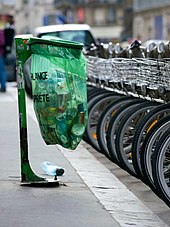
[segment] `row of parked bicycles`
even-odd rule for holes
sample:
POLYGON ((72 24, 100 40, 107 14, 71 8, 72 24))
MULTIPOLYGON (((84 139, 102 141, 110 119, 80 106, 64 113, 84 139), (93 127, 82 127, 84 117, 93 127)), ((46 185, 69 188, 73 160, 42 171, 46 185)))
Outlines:
POLYGON ((141 180, 150 187, 152 191, 170 207, 170 116, 170 105, 169 100, 170 83, 169 79, 170 67, 168 59, 132 58, 102 58, 98 56, 87 56, 87 73, 88 115, 89 115, 86 129, 84 134, 83 139, 99 152, 106 156, 108 159, 135 177, 141 180))

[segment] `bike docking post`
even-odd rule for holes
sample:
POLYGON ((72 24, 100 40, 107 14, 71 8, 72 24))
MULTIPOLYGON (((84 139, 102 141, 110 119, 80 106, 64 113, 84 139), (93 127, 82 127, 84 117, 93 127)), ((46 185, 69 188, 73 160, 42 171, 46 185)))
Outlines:
POLYGON ((28 155, 28 147, 27 126, 26 105, 25 91, 24 76, 24 65, 25 63, 31 55, 31 52, 28 45, 29 36, 16 36, 15 38, 16 50, 16 62, 17 76, 18 98, 19 119, 20 135, 20 148, 21 170, 21 185, 38 185, 42 184, 46 186, 54 185, 54 184, 58 186, 59 184, 60 179, 57 179, 56 175, 54 179, 47 179, 36 175, 33 171, 30 165, 28 155))

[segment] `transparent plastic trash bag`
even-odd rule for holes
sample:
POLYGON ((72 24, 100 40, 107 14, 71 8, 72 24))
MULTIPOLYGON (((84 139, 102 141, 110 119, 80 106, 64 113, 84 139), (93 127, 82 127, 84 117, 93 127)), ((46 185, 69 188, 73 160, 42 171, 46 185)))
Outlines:
POLYGON ((33 95, 34 108, 39 124, 41 133, 44 140, 47 145, 58 144, 66 148, 74 150, 77 147, 81 140, 86 126, 88 116, 87 109, 87 99, 86 76, 86 63, 84 55, 82 53, 82 44, 63 40, 51 40, 36 38, 30 38, 29 43, 31 50, 31 72, 33 95))

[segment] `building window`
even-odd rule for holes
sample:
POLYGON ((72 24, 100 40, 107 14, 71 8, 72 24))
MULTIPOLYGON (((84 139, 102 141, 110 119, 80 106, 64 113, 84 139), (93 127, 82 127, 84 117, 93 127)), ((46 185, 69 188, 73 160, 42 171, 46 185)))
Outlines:
POLYGON ((27 4, 28 2, 28 0, 23 0, 23 4, 27 4))
POLYGON ((79 9, 78 7, 77 14, 77 19, 79 23, 83 23, 85 20, 85 15, 84 8, 80 7, 79 9))
POLYGON ((5 5, 15 5, 15 0, 4 0, 0 1, 2 3, 5 5))
POLYGON ((98 8, 94 10, 94 21, 95 25, 104 25, 105 23, 105 13, 104 9, 100 8, 98 8))
POLYGON ((116 23, 116 9, 114 8, 109 8, 107 12, 107 23, 110 24, 116 23))
POLYGON ((161 15, 157 15, 156 17, 155 15, 154 21, 155 35, 155 39, 163 39, 163 16, 161 15))

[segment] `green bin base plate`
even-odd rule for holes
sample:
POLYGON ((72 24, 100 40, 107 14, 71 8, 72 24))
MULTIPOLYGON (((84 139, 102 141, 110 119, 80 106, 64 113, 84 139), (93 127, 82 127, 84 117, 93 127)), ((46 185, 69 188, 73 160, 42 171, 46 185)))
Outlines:
POLYGON ((57 180, 53 179, 46 179, 43 181, 38 181, 22 182, 20 183, 22 187, 23 186, 28 186, 47 187, 59 186, 59 181, 60 183, 61 179, 55 179, 57 180))

